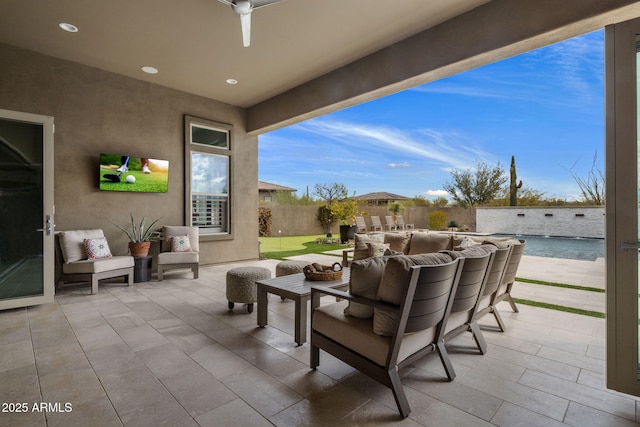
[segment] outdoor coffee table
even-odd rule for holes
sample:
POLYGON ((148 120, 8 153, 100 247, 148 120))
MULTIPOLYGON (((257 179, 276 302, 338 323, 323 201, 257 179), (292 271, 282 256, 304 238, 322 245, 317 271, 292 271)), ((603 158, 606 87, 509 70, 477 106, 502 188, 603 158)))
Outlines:
POLYGON ((306 340, 307 307, 311 292, 311 286, 316 285, 327 286, 336 289, 346 290, 349 284, 350 272, 349 268, 344 268, 342 278, 338 280, 328 281, 315 281, 307 280, 303 273, 299 273, 290 275, 256 281, 257 289, 257 323, 259 327, 264 327, 267 323, 267 316, 268 292, 282 297, 295 301, 295 341, 298 345, 302 345, 306 340))

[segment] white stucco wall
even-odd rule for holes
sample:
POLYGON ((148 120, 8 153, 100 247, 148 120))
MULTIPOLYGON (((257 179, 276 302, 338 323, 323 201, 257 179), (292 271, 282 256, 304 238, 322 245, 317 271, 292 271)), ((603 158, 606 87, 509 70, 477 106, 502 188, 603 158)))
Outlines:
POLYGON ((487 233, 498 233, 528 235, 557 236, 599 238, 605 238, 605 211, 603 206, 595 206, 593 207, 506 207, 476 208, 476 215, 477 231, 487 233))

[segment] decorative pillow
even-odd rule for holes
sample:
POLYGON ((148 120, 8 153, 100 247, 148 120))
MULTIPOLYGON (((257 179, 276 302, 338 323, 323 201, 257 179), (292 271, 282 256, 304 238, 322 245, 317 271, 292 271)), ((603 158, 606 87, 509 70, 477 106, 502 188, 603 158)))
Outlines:
POLYGON ((354 250, 353 261, 365 259, 369 257, 369 250, 367 244, 369 242, 384 243, 384 234, 380 233, 381 234, 366 235, 368 234, 355 234, 354 243, 355 241, 354 250))
POLYGON ((430 232, 428 233, 415 233, 411 235, 410 245, 408 254, 411 255, 437 252, 441 250, 448 250, 452 249, 452 235, 445 233, 434 233, 430 232))
POLYGON ((84 239, 84 246, 87 256, 91 259, 95 259, 108 258, 112 257, 108 243, 105 237, 95 238, 84 239))
POLYGON ((454 238, 454 245, 453 250, 455 250, 460 251, 470 247, 479 246, 483 243, 479 242, 478 242, 472 239, 467 236, 463 237, 465 238, 460 239, 454 238))
MULTIPOLYGON (((385 266, 389 257, 376 257, 352 262, 350 268, 351 273, 349 287, 351 293, 357 295, 369 298, 376 299, 379 285, 384 271, 385 266)), ((350 301, 344 312, 345 315, 360 318, 369 318, 373 317, 374 311, 372 307, 350 301)))
POLYGON ((391 246, 387 243, 382 243, 368 242, 367 245, 368 249, 369 257, 381 257, 385 255, 388 255, 387 251, 389 251, 390 247, 391 246))
MULTIPOLYGON (((410 267, 417 265, 433 265, 444 264, 452 261, 452 259, 448 254, 442 253, 431 253, 427 254, 420 254, 412 256, 407 255, 390 257, 385 268, 377 293, 378 299, 394 304, 399 305, 408 285, 410 277, 410 267)), ((392 335, 395 324, 396 318, 394 314, 387 311, 375 309, 373 320, 373 329, 376 334, 386 336, 392 335)))
POLYGON ((171 252, 191 252, 191 247, 189 237, 190 236, 185 235, 181 236, 171 236, 171 252))

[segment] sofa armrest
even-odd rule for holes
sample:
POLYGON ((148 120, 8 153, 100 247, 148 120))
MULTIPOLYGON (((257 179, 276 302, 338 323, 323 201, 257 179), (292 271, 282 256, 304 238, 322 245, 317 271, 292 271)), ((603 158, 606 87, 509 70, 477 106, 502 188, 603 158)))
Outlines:
POLYGON ((355 250, 354 248, 350 248, 350 249, 343 250, 343 254, 342 256, 343 260, 342 265, 344 267, 348 267, 350 264, 348 256, 349 253, 353 253, 355 250))
POLYGON ((331 288, 326 286, 312 285, 311 288, 311 307, 312 311, 320 306, 320 296, 333 296, 337 298, 358 303, 387 311, 397 312, 400 306, 375 299, 353 294, 349 292, 331 288))

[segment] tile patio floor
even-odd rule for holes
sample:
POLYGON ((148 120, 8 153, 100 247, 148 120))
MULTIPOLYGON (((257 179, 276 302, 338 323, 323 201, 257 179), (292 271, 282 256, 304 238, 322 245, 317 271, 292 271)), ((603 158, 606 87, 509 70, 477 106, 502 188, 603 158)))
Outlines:
MULTIPOLYGON (((413 411, 408 419, 400 419, 391 392, 323 352, 318 371, 308 369, 309 344, 297 347, 293 341, 293 302, 270 298, 268 327, 256 328, 256 313, 248 314, 240 304, 230 313, 225 296, 225 271, 232 267, 253 264, 275 269, 275 260, 202 267, 198 281, 187 272, 170 272, 164 282, 153 281, 126 287, 119 283, 104 283, 96 296, 89 295, 88 287, 70 287, 57 292, 54 304, 0 312, 0 404, 27 402, 27 413, 0 412, 0 426, 271 426, 401 425, 476 426, 624 426, 636 425, 640 399, 604 389, 605 320, 522 305, 520 313, 512 313, 505 302, 500 307, 508 332, 485 331, 489 351, 484 357, 464 350, 473 344, 470 334, 464 334, 452 342, 451 356, 458 377, 449 383, 435 353, 402 371, 403 383, 413 411), (72 411, 33 412, 33 403, 71 404, 72 411)), ((586 265, 526 257, 519 277, 548 274, 558 283, 589 267, 604 285, 604 266, 586 265)), ((560 301, 567 300, 564 289, 553 288, 544 298, 560 301)), ((529 285, 517 284, 515 293, 527 294, 529 285)), ((588 302, 594 307, 604 303, 604 294, 598 294, 602 301, 588 302)), ((493 324, 492 315, 479 323, 493 324)))

